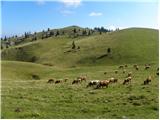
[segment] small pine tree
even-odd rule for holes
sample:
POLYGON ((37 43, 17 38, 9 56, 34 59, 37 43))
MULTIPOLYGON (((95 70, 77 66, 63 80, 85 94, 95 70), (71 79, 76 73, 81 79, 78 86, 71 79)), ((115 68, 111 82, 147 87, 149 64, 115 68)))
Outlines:
POLYGON ((83 30, 82 35, 86 35, 87 34, 86 30, 83 30))
POLYGON ((77 49, 80 49, 80 46, 78 46, 77 49))
POLYGON ((111 48, 108 48, 107 51, 109 53, 111 53, 111 48))
POLYGON ((58 29, 55 35, 56 36, 60 35, 59 34, 59 32, 58 29))
POLYGON ((6 45, 6 49, 7 48, 10 46, 6 45))
POLYGON ((5 35, 4 41, 7 41, 7 37, 5 35))
POLYGON ((54 32, 52 30, 50 33, 50 36, 53 36, 54 34, 54 32))
POLYGON ((74 40, 72 43, 72 49, 75 49, 76 47, 74 40))
POLYGON ((75 27, 73 30, 74 34, 75 33, 77 32, 75 27))
POLYGON ((88 32, 88 36, 91 35, 90 29, 88 32))

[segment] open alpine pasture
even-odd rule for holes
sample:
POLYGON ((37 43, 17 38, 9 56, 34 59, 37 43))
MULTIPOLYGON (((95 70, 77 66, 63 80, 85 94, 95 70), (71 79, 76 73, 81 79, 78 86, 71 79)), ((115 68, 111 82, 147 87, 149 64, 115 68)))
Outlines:
MULTIPOLYGON (((142 28, 129 28, 127 29, 119 30, 111 32, 103 32, 99 34, 99 32, 89 35, 72 37, 65 35, 52 36, 42 39, 39 37, 43 33, 37 33, 37 39, 33 41, 29 38, 26 38, 22 43, 4 48, 1 50, 2 60, 1 64, 2 76, 2 87, 1 92, 2 104, 1 102, 2 110, 1 117, 4 118, 53 118, 66 118, 70 119, 83 118, 105 119, 120 118, 136 119, 140 118, 147 119, 158 119, 159 108, 158 87, 159 89, 158 70, 158 30, 142 28), (117 82, 109 82, 107 85, 101 86, 100 82, 94 85, 86 86, 93 80, 100 80, 98 81, 106 80, 110 81, 111 78, 116 78, 117 82), (74 85, 72 81, 80 79, 80 76, 85 76, 85 80, 77 81, 74 85), (132 81, 127 81, 129 76, 132 81)), ((75 29, 80 29, 79 31, 84 29, 74 26, 66 28, 60 30, 68 31, 75 29)))

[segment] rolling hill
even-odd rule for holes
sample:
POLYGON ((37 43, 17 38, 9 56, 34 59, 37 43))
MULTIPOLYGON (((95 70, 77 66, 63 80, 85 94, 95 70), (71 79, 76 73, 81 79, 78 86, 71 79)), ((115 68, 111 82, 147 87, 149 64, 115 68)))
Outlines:
MULTIPOLYGON (((111 119, 158 119, 159 103, 158 90, 159 88, 157 72, 158 62, 158 30, 142 28, 132 28, 111 32, 103 33, 99 34, 98 32, 88 36, 68 37, 68 35, 76 26, 62 28, 68 34, 55 37, 50 37, 43 39, 38 39, 35 41, 30 41, 28 37, 23 43, 3 49, 1 52, 2 58, 1 65, 2 75, 1 73, 2 79, 1 99, 2 103, 1 108, 2 108, 1 117, 2 119, 17 118, 21 119, 25 118, 40 119, 59 119, 57 118, 66 119, 111 119), (109 84, 108 88, 95 89, 96 86, 90 87, 86 87, 90 80, 107 80, 112 77, 119 79, 117 83, 109 84), (72 84, 73 80, 82 75, 87 75, 87 81, 76 84, 72 84), (122 84, 129 72, 133 73, 133 79, 131 83, 126 85, 122 84), (50 79, 63 81, 65 78, 69 78, 67 82, 62 82, 58 84, 52 83, 53 84, 46 83, 50 79), (150 74, 154 80, 148 85, 143 85, 143 83, 150 74), (151 68, 147 70, 144 69, 144 64, 148 64, 151 63, 151 68), (123 69, 118 69, 121 64, 125 64, 128 66, 123 69), (139 70, 134 69, 132 64, 136 64, 139 66, 139 70), (73 49, 73 40, 75 44, 75 48, 73 49), (119 70, 117 74, 115 74, 115 70, 119 70)), ((37 33, 39 36, 41 33, 37 33)))
MULTIPOLYGON (((153 63, 158 61, 158 31, 153 29, 137 28, 129 28, 123 30, 107 33, 98 34, 84 37, 73 38, 69 38, 65 36, 54 37, 50 37, 42 40, 38 40, 33 42, 28 42, 24 44, 2 50, 2 60, 21 61, 38 63, 39 64, 44 64, 52 66, 66 67, 70 67, 90 65, 109 65, 131 63, 153 63), (72 50, 72 42, 75 41, 76 47, 80 46, 80 49, 76 49, 72 50), (111 53, 107 53, 107 48, 111 48, 111 53)), ((64 30, 70 30, 70 26, 69 28, 64 28, 64 30)))

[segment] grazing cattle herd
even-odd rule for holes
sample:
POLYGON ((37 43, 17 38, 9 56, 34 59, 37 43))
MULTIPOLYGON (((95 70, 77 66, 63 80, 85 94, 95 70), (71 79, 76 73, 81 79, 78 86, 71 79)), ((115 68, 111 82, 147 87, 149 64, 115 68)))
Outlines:
MULTIPOLYGON (((95 86, 95 89, 104 88, 106 88, 110 85, 109 84, 117 83, 118 81, 118 79, 113 77, 110 78, 105 80, 89 80, 89 81, 86 87, 89 88, 87 87, 91 87, 95 86)), ((123 68, 127 68, 129 66, 127 65, 121 65, 117 68, 122 69, 124 70, 121 72, 124 74, 127 73, 127 76, 124 79, 122 83, 122 85, 124 85, 131 84, 132 78, 133 73, 132 72, 128 72, 128 74, 126 69, 123 68)), ((87 79, 87 75, 83 76, 80 76, 75 79, 72 81, 72 85, 77 84, 79 84, 83 82, 87 82, 88 81, 87 79)), ((67 82, 69 79, 70 78, 67 78, 58 80, 53 79, 49 79, 47 83, 51 83, 49 84, 55 83, 55 84, 67 82)), ((148 85, 150 82, 151 84, 151 82, 153 78, 151 75, 147 75, 149 76, 143 81, 142 85, 148 85)), ((151 65, 149 64, 145 64, 144 69, 145 70, 147 70, 151 68, 151 65)), ((133 68, 137 71, 138 71, 140 67, 136 64, 132 66, 134 67, 133 68)), ((159 68, 157 68, 156 73, 156 75, 159 75, 159 68)), ((115 74, 119 74, 117 73, 120 71, 116 70, 114 72, 115 74)), ((108 74, 106 73, 108 72, 104 72, 104 75, 108 74)))

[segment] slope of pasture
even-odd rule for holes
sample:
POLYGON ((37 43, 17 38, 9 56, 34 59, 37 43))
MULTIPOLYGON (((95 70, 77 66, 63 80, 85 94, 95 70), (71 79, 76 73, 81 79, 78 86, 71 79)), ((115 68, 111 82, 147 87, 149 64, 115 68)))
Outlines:
POLYGON ((94 35, 86 37, 72 38, 68 38, 64 36, 47 38, 48 39, 41 40, 34 42, 25 44, 21 46, 16 46, 21 48, 24 50, 20 50, 15 48, 6 49, 2 51, 2 60, 11 60, 26 61, 38 63, 43 64, 48 64, 52 66, 67 67, 74 67, 83 65, 111 65, 129 63, 157 63, 158 59, 158 31, 153 29, 133 28, 129 28, 131 29, 126 29, 109 33, 104 33, 101 35, 94 35), (66 52, 71 50, 73 40, 75 41, 76 47, 80 46, 80 49, 73 50, 70 52, 66 52), (107 56, 107 49, 111 47, 111 53, 107 56), (106 55, 104 58, 100 56, 106 55))
POLYGON ((2 61, 2 105, 1 103, 2 110, 1 117, 4 118, 44 118, 66 118, 70 119, 77 118, 93 118, 97 119, 104 118, 131 118, 136 119, 140 118, 153 119, 158 119, 158 77, 155 73, 158 65, 152 65, 151 69, 144 70, 144 65, 139 65, 140 67, 139 71, 135 71, 130 63, 126 69, 127 73, 123 74, 121 69, 116 75, 114 72, 118 67, 117 65, 107 66, 94 66, 86 67, 66 68, 48 67, 41 65, 33 63, 10 61, 2 61), (107 88, 99 89, 95 89, 92 87, 86 88, 89 80, 93 79, 97 79, 101 80, 106 79, 111 77, 115 77, 119 79, 118 83, 112 84, 107 88), (74 78, 81 75, 84 75, 87 74, 87 81, 80 84, 74 85, 71 84, 74 78), (121 85, 124 79, 129 71, 133 71, 133 79, 131 85, 121 85), (58 79, 62 79, 66 78, 66 77, 70 79, 67 82, 58 84, 47 84, 48 79, 53 78, 58 79), (141 85, 147 76, 152 74, 153 80, 150 85, 141 85), (36 74, 40 76, 40 80, 36 80, 31 78, 31 74, 36 74), (107 72, 106 76, 103 72, 107 72))

